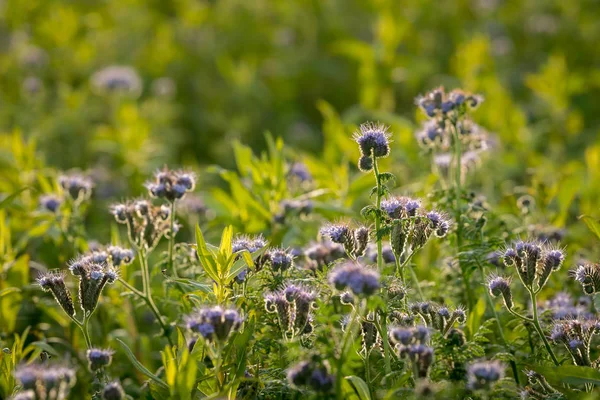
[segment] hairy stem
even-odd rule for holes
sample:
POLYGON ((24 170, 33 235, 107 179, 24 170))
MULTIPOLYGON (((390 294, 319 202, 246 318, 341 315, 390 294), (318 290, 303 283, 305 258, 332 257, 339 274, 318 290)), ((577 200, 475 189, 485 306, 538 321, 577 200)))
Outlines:
POLYGON ((172 271, 174 277, 179 278, 176 268, 175 269, 173 260, 174 256, 174 248, 175 234, 174 230, 175 212, 175 200, 171 201, 170 220, 170 233, 169 237, 168 256, 168 270, 172 271))
POLYGON ((537 301, 536 294, 531 290, 529 290, 532 305, 533 309, 533 324, 538 334, 541 338, 543 342, 546 349, 555 365, 559 367, 559 363, 545 335, 540 325, 538 316, 537 305, 537 301))

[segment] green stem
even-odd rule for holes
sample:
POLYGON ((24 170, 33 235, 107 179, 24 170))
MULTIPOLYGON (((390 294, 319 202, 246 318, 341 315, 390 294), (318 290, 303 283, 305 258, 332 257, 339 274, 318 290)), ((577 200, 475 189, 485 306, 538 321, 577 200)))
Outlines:
POLYGON ((169 237, 168 258, 168 270, 172 271, 174 277, 179 278, 176 268, 174 268, 173 258, 174 256, 174 246, 175 234, 174 230, 175 212, 175 200, 171 201, 170 220, 170 233, 169 237))
POLYGON ((71 319, 78 327, 81 331, 84 337, 86 344, 86 345, 89 350, 92 346, 87 327, 87 322, 90 318, 86 319, 84 316, 84 320, 82 324, 79 320, 72 316, 69 316, 71 319))
POLYGON ((537 305, 537 301, 536 294, 532 290, 528 290, 530 294, 531 301, 533 309, 533 324, 538 334, 541 338, 543 342, 546 349, 555 365, 559 367, 559 363, 545 335, 540 325, 538 316, 537 305))
MULTIPOLYGON (((381 209, 381 198, 382 190, 377 160, 372 151, 373 165, 373 169, 376 181, 376 206, 377 212, 375 216, 376 244, 377 242, 377 265, 379 273, 383 273, 382 239, 380 235, 381 223, 381 217, 379 213, 381 209)), ((387 332, 387 325, 386 321, 387 317, 387 312, 382 312, 381 318, 383 322, 381 327, 383 332, 380 332, 384 345, 384 354, 385 370, 388 375, 391 373, 391 364, 390 359, 391 355, 387 332)), ((384 291, 383 295, 385 303, 387 303, 387 291, 384 291)))
MULTIPOLYGON (((512 354, 508 347, 507 343, 500 320, 495 307, 495 304, 488 290, 485 290, 487 300, 491 307, 500 337, 502 343, 506 350, 512 354)), ((517 367, 515 361, 511 359, 510 363, 513 374, 515 381, 518 385, 520 384, 519 380, 517 367)), ((480 272, 482 281, 486 282, 485 281, 485 276, 483 268, 478 261, 478 268, 480 272)))
POLYGON ((377 246, 377 266, 381 274, 383 268, 382 245, 382 241, 380 236, 381 220, 379 213, 381 205, 381 184, 379 174, 377 158, 373 156, 373 168, 375 176, 376 182, 377 191, 376 196, 376 207, 378 211, 375 217, 376 240, 377 246))
POLYGON ((342 371, 346 356, 346 348, 350 339, 353 335, 354 326, 357 319, 362 315, 362 311, 365 306, 363 305, 364 301, 359 305, 360 310, 354 307, 342 339, 342 344, 340 349, 340 353, 337 365, 335 388, 335 393, 338 398, 342 399, 342 387, 343 375, 342 371))
POLYGON ((406 266, 406 267, 409 271, 414 282, 419 296, 421 301, 424 301, 424 297, 420 286, 418 278, 414 270, 410 264, 409 262, 406 266))
POLYGON ((217 342, 216 354, 215 361, 215 369, 214 371, 217 391, 217 395, 221 393, 222 385, 220 377, 222 362, 222 352, 220 343, 217 342))
POLYGON ((469 311, 472 310, 474 303, 468 275, 466 269, 460 259, 460 253, 462 246, 462 224, 461 220, 462 214, 461 208, 462 186, 462 159, 461 161, 462 151, 460 137, 456 123, 456 119, 452 119, 451 123, 454 133, 454 148, 455 174, 454 178, 455 198, 455 218, 457 226, 456 231, 456 242, 458 261, 465 287, 469 311))
POLYGON ((173 343, 169 335, 166 324, 165 324, 159 311, 153 300, 151 293, 150 277, 146 254, 145 250, 141 248, 138 248, 138 252, 140 263, 142 269, 142 273, 143 289, 141 298, 144 300, 154 314, 162 329, 164 335, 167 339, 170 345, 173 346, 173 343))

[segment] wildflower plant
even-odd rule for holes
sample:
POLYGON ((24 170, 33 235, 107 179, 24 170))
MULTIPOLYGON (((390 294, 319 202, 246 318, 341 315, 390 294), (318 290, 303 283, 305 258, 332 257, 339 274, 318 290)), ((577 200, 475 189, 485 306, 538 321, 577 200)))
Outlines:
POLYGON ((551 274, 559 269, 564 261, 565 255, 563 251, 547 244, 535 241, 525 241, 519 240, 504 250, 502 257, 505 265, 516 270, 519 280, 529 295, 532 308, 532 318, 516 312, 510 285, 511 279, 493 275, 488 278, 487 286, 492 297, 502 296, 506 309, 513 315, 524 321, 532 323, 536 331, 542 340, 547 351, 555 365, 560 365, 548 341, 539 321, 538 312, 537 296, 547 283, 551 274))

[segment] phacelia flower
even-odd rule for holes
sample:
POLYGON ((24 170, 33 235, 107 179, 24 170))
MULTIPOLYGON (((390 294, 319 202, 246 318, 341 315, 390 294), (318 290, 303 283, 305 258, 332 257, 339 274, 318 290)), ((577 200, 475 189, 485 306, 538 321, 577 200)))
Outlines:
POLYGON ((118 381, 114 381, 106 384, 102 391, 102 400, 120 400, 125 399, 125 393, 121 386, 121 385, 118 381))
POLYGON ((487 286, 491 296, 493 297, 502 296, 506 307, 509 309, 512 309, 514 305, 512 298, 512 294, 510 286, 510 278, 500 276, 496 275, 491 275, 487 281, 487 286))
POLYGON ((214 306, 216 307, 198 309, 193 313, 187 316, 187 328, 203 337, 206 341, 211 342, 218 341, 222 343, 226 341, 233 333, 239 331, 243 323, 243 319, 235 309, 226 309, 220 306, 214 306))
POLYGON ((295 365, 288 370, 287 377, 290 384, 296 387, 307 387, 319 393, 328 393, 333 389, 334 383, 334 376, 329 372, 330 368, 326 360, 321 362, 314 360, 309 361, 303 361, 295 365))
POLYGON ((305 163, 300 162, 296 162, 289 168, 288 175, 290 178, 298 180, 300 182, 311 182, 313 178, 305 163))
POLYGON ((73 173, 68 175, 60 175, 58 179, 59 184, 62 188, 76 204, 78 204, 90 198, 92 192, 93 184, 92 180, 90 178, 78 173, 73 173))
POLYGON ((467 371, 467 386, 472 390, 489 390, 493 385, 504 377, 504 373, 505 367, 500 361, 482 361, 480 362, 476 362, 468 366, 467 371))
POLYGON ((94 90, 100 94, 113 94, 126 96, 134 98, 138 97, 142 91, 142 82, 137 72, 132 67, 115 65, 107 67, 96 72, 91 78, 91 84, 94 90))
POLYGON ((506 266, 515 268, 523 284, 527 287, 539 290, 546 284, 551 273, 559 269, 564 259, 564 251, 536 241, 519 241, 504 251, 503 260, 506 266))
POLYGON ((379 273, 373 270, 361 265, 353 263, 345 263, 334 268, 329 275, 329 282, 339 291, 349 289, 355 296, 369 296, 375 293, 380 288, 379 273))
POLYGON ((389 140, 390 135, 388 131, 388 128, 381 124, 371 123, 366 123, 361 125, 359 131, 354 134, 354 140, 358 143, 362 156, 371 156, 376 158, 387 157, 390 151, 389 140))
POLYGON ((103 368, 110 365, 114 351, 107 349, 92 348, 87 350, 86 356, 89 364, 89 369, 93 372, 103 368))
MULTIPOLYGON (((15 373, 15 378, 24 390, 27 395, 33 393, 34 399, 46 399, 49 393, 60 393, 63 397, 59 398, 68 398, 70 391, 76 382, 76 374, 74 370, 65 366, 53 364, 30 364, 28 365, 22 365, 16 368, 15 373)), ((32 397, 23 397, 27 399, 32 397)))
POLYGON ((70 292, 66 286, 64 273, 60 272, 51 272, 42 274, 38 277, 37 282, 43 290, 51 292, 57 302, 65 312, 70 316, 75 316, 75 311, 74 304, 70 292))
POLYGON ((575 269, 570 271, 570 275, 582 286, 584 293, 588 295, 592 295, 600 291, 600 264, 584 263, 578 265, 575 269))
POLYGON ((61 204, 62 204, 62 199, 58 196, 54 194, 50 194, 48 195, 44 195, 40 197, 39 201, 40 205, 43 209, 52 213, 56 213, 59 209, 61 204))
POLYGON ((193 173, 184 171, 171 171, 166 168, 158 171, 154 176, 154 181, 148 182, 146 184, 150 196, 157 198, 163 198, 170 202, 182 199, 187 193, 194 190, 196 182, 196 178, 193 173))
POLYGON ((79 288, 78 295, 81 307, 84 312, 90 313, 94 311, 98 303, 99 297, 106 284, 112 284, 118 279, 118 275, 116 271, 110 267, 106 265, 96 263, 88 256, 83 255, 72 261, 69 266, 71 273, 79 278, 79 288))
POLYGON ((283 272, 289 269, 293 266, 293 261, 294 257, 290 252, 280 248, 268 250, 267 256, 271 267, 274 271, 279 271, 283 272))

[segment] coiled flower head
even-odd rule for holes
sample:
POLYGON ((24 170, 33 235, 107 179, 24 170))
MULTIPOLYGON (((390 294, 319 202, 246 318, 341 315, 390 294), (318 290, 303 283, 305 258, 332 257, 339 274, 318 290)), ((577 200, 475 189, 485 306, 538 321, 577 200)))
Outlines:
POLYGON ((515 268, 521 281, 526 287, 536 290, 540 290, 547 282, 551 273, 559 269, 564 259, 564 252, 560 249, 552 247, 547 244, 534 241, 518 241, 512 246, 507 248, 503 254, 503 261, 506 266, 515 268))
POLYGON ((375 293, 380 288, 379 273, 364 266, 354 263, 345 263, 334 268, 329 275, 329 282, 338 290, 342 291, 348 289, 355 295, 361 297, 367 297, 375 293))
POLYGON ((341 244, 348 255, 354 258, 362 256, 365 254, 369 241, 369 229, 364 226, 353 228, 346 224, 342 223, 337 223, 335 224, 329 224, 321 228, 320 232, 324 236, 328 238, 333 242, 337 244, 341 244))
POLYGON ((243 323, 243 319, 235 309, 226 309, 220 306, 199 309, 187 316, 186 321, 187 328, 203 337, 206 341, 211 342, 217 341, 223 343, 235 332, 239 331, 243 323))
POLYGON ((67 193, 69 197, 75 204, 79 204, 88 199, 89 199, 92 193, 93 184, 92 180, 88 177, 78 173, 73 173, 66 175, 60 175, 58 178, 58 182, 62 189, 67 193))
POLYGON ((165 168, 155 173, 154 177, 154 181, 148 182, 147 181, 146 186, 151 197, 167 199, 165 200, 172 202, 182 199, 187 193, 194 190, 196 183, 196 178, 193 173, 185 171, 172 171, 165 168))
POLYGON ((52 293, 55 299, 68 316, 75 316, 75 307, 70 292, 66 286, 64 273, 60 272, 50 272, 42 274, 38 277, 37 282, 44 291, 48 291, 52 293))
POLYGON ((468 366, 467 371, 467 385, 470 390, 488 390, 492 388, 494 384, 504 377, 505 366, 500 361, 479 361, 481 362, 476 362, 468 366))
POLYGON ((388 128, 381 124, 368 122, 361 125, 359 130, 354 135, 354 140, 358 143, 362 156, 366 156, 378 158, 387 157, 390 151, 389 142, 390 142, 388 128))
POLYGON ((72 274, 79 278, 79 287, 78 296, 82 310, 87 313, 93 312, 97 306, 100 295, 106 284, 113 284, 118 278, 117 272, 106 264, 95 263, 91 255, 84 255, 70 262, 69 268, 72 274))
POLYGON ((94 372, 103 368, 110 365, 114 351, 107 349, 91 348, 87 350, 86 354, 90 371, 94 372))
POLYGON ((502 296, 504 301, 505 306, 509 309, 512 309, 514 305, 510 285, 511 281, 510 278, 504 277, 497 275, 490 275, 487 280, 487 286, 491 296, 493 297, 502 296))
POLYGON ((570 276, 572 276, 576 281, 580 283, 585 294, 590 295, 600 292, 600 264, 582 263, 574 269, 570 271, 570 276))

